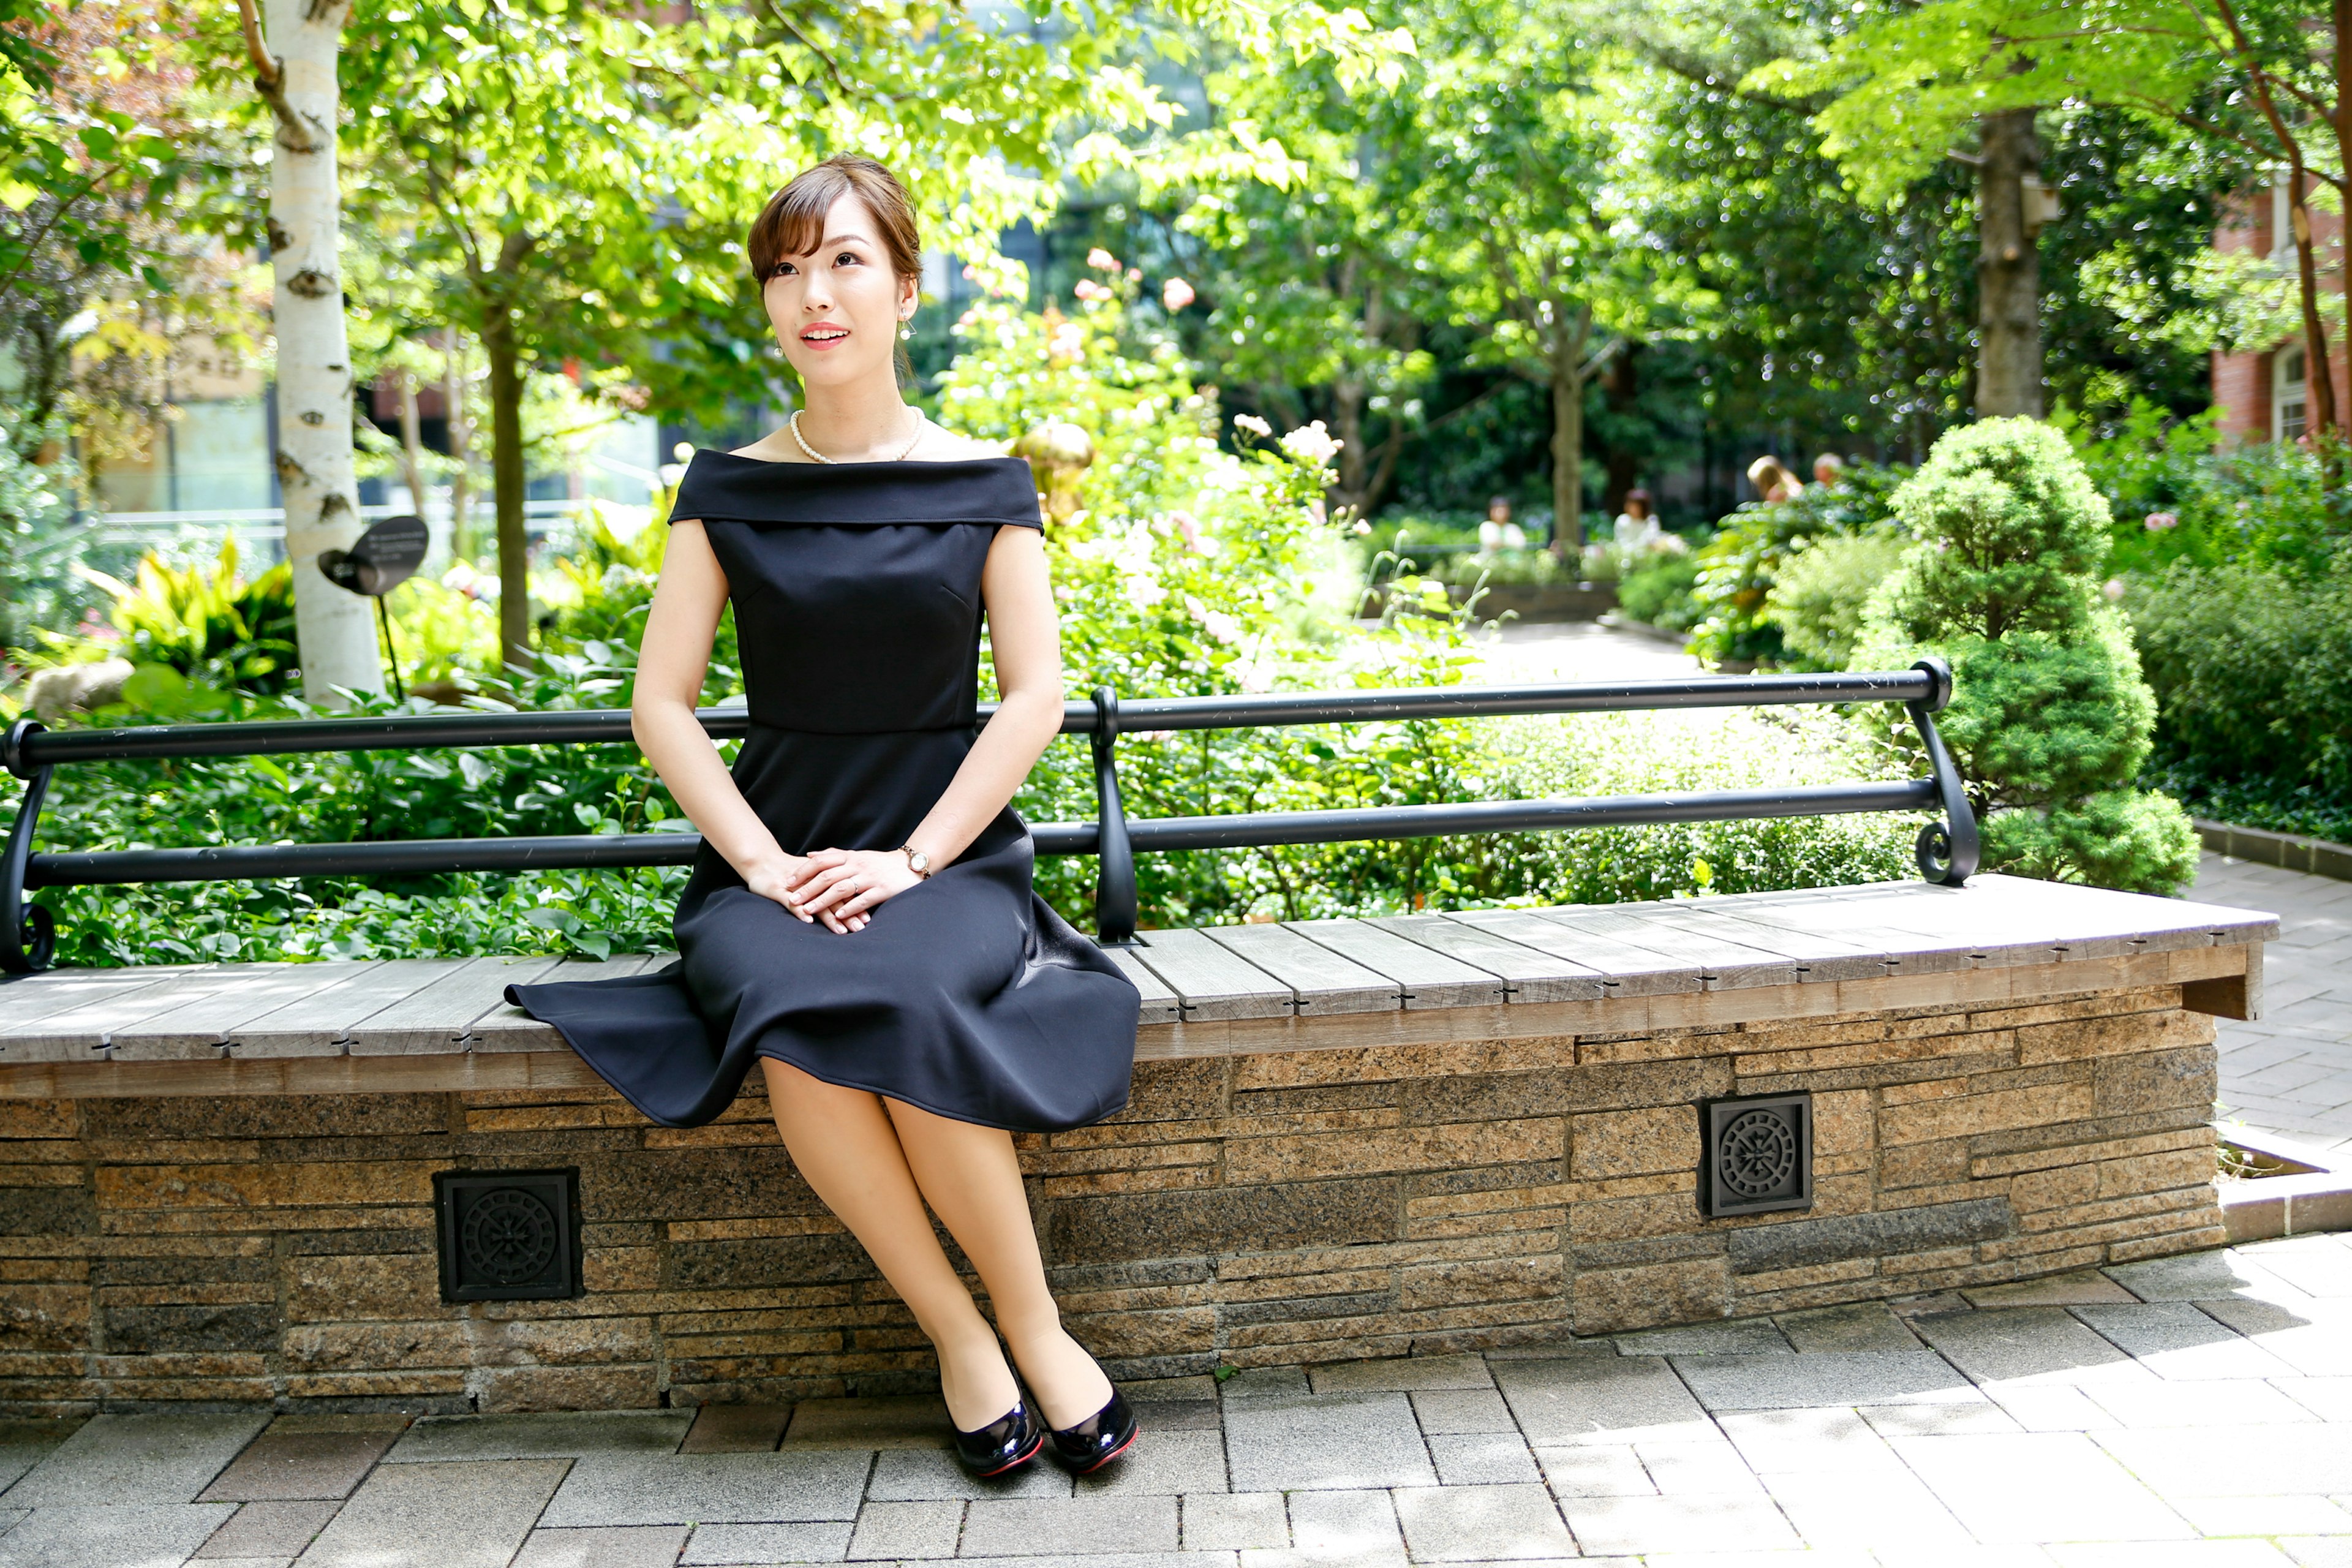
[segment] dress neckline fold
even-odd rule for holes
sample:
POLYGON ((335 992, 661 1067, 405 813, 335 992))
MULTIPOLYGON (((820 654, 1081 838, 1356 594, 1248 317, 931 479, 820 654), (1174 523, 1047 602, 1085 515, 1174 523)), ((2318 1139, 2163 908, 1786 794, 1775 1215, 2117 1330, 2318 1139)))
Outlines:
POLYGON ((1013 457, 822 464, 766 460, 711 450, 698 450, 682 479, 671 511, 675 519, 770 525, 858 526, 971 524, 1042 528, 1042 517, 1030 465, 1013 457))

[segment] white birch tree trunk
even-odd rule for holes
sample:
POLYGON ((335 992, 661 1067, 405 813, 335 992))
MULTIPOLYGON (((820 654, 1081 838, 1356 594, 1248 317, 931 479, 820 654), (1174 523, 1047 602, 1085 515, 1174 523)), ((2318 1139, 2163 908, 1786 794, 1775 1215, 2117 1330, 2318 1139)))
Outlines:
POLYGON ((274 145, 268 231, 272 253, 279 427, 276 464, 285 503, 286 549, 293 568, 299 648, 306 697, 331 701, 334 688, 380 692, 383 677, 372 606, 365 598, 335 585, 318 572, 317 558, 326 549, 348 549, 362 531, 356 506, 350 368, 339 255, 340 194, 336 154, 338 111, 337 53, 349 0, 267 0, 268 43, 282 61, 284 97, 299 125, 278 124, 274 145))

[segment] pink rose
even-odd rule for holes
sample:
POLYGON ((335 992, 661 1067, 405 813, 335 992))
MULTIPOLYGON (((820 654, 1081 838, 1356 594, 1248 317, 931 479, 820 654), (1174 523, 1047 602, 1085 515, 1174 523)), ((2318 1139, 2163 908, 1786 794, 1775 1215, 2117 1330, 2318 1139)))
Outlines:
POLYGON ((1171 278, 1164 283, 1161 294, 1162 305, 1171 314, 1181 310, 1193 303, 1197 298, 1196 291, 1187 281, 1180 278, 1171 278))

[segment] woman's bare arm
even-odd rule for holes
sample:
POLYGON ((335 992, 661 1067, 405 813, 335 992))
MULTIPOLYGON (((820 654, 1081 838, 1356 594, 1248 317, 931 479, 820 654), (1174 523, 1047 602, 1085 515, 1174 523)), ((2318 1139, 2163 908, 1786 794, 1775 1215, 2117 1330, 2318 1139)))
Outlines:
MULTIPOLYGON (((942 795, 912 833, 910 844, 927 856, 935 870, 957 858, 1011 800, 1060 729, 1064 700, 1058 633, 1042 535, 1034 529, 1007 526, 999 530, 984 566, 982 586, 1001 702, 942 795)), ((860 925, 866 911, 917 880, 901 854, 826 850, 807 857, 793 879, 806 910, 846 916, 860 925)))
MULTIPOLYGON (((786 853, 743 797, 695 714, 719 618, 729 597, 729 584, 699 521, 674 522, 644 635, 632 708, 632 730, 636 742, 689 820, 754 891, 785 904, 804 920, 813 919, 791 896, 792 873, 805 862, 786 853)), ((846 929, 836 920, 827 920, 834 930, 846 929)))

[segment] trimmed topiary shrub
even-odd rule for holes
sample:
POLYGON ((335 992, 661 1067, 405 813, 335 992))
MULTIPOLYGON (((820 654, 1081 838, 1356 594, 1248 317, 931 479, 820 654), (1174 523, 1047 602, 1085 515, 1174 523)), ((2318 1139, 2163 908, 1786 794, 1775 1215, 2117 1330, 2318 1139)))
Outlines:
POLYGON ((1872 605, 1860 664, 1898 669, 1926 653, 1946 658, 1956 674, 1954 704, 1938 721, 1983 817, 1984 868, 2141 891, 2174 893, 2194 876, 2198 847, 2193 828, 2177 801, 2130 786, 2150 750, 2156 710, 2122 613, 2103 601, 2094 576, 2107 554, 2109 511, 2061 434, 2032 419, 2001 417, 1947 434, 1893 503, 1917 541, 1872 605))

